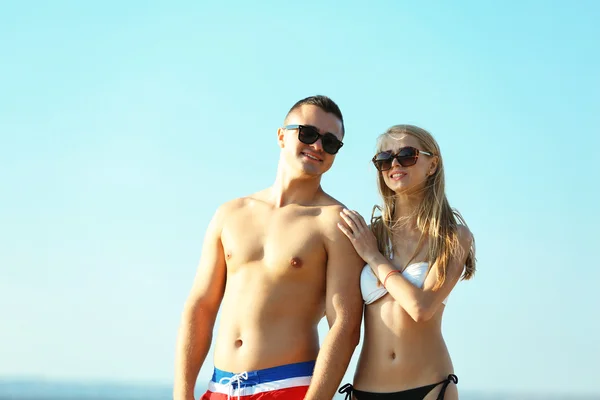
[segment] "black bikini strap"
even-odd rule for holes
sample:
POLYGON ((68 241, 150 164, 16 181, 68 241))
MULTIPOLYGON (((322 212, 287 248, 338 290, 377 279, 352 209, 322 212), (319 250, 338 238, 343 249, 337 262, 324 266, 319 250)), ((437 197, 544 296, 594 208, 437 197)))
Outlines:
POLYGON ((444 398, 445 393, 446 389, 450 383, 458 384, 458 379, 456 375, 452 374, 451 374, 449 375, 448 375, 447 379, 439 383, 444 383, 440 392, 437 398, 437 400, 443 400, 444 398))
MULTIPOLYGON (((450 383, 458 384, 458 378, 455 374, 450 374, 446 379, 436 384, 432 385, 434 387, 438 385, 443 383, 442 389, 438 395, 437 400, 444 400, 445 391, 450 383)), ((344 400, 351 400, 353 391, 353 386, 349 383, 342 386, 337 392, 341 394, 345 394, 344 400)))
POLYGON ((342 394, 346 394, 344 400, 351 400, 352 393, 353 391, 353 387, 352 385, 348 383, 341 387, 338 391, 338 393, 342 394))

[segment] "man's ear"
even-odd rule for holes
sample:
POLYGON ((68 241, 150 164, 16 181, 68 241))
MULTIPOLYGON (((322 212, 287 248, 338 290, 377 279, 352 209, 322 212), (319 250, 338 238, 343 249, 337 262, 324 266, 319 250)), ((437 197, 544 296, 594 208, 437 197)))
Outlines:
POLYGON ((278 127, 277 134, 278 144, 280 148, 284 148, 284 135, 286 130, 285 129, 280 127, 279 129, 278 127))

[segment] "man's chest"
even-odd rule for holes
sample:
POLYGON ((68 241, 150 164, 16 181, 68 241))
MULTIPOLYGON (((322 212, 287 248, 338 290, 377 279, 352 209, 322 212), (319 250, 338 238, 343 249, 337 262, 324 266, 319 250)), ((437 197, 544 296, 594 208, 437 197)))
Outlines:
POLYGON ((312 213, 280 212, 243 212, 228 220, 222 231, 222 243, 228 268, 233 269, 255 263, 274 270, 300 270, 309 266, 324 265, 326 261, 326 255, 323 234, 318 214, 312 213))

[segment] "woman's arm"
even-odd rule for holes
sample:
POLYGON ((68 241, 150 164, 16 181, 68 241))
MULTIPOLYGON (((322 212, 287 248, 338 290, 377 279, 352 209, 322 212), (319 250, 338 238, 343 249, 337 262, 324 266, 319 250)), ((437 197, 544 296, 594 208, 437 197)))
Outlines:
POLYGON ((430 269, 422 289, 416 287, 403 276, 378 249, 375 237, 360 214, 354 211, 345 210, 340 214, 348 226, 338 224, 339 229, 343 231, 354 246, 357 252, 369 265, 377 277, 384 285, 388 292, 416 322, 429 320, 436 312, 443 301, 450 293, 460 278, 472 243, 472 235, 466 226, 458 226, 458 234, 459 244, 462 250, 457 257, 451 259, 447 265, 445 281, 437 290, 433 290, 437 282, 438 264, 434 264, 430 269))
POLYGON ((447 265, 445 281, 437 290, 433 290, 437 282, 438 268, 437 262, 431 267, 422 288, 416 287, 403 276, 393 266, 383 255, 371 255, 365 260, 379 279, 384 285, 388 292, 406 311, 416 322, 426 321, 433 317, 445 299, 453 289, 460 278, 472 241, 472 236, 468 228, 459 225, 458 237, 461 250, 458 256, 450 260, 447 265))

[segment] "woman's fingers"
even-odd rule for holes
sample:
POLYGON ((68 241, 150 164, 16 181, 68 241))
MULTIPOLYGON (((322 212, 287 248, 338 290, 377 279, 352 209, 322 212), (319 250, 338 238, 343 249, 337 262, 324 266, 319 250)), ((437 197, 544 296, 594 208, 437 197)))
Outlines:
POLYGON ((342 224, 341 223, 337 223, 338 228, 350 239, 352 240, 353 239, 353 235, 351 230, 342 224))
POLYGON ((368 229, 368 227, 365 220, 364 219, 357 211, 353 210, 348 210, 354 215, 355 219, 355 220, 360 227, 364 229, 368 229))
POLYGON ((357 230, 360 231, 368 230, 366 223, 361 215, 357 212, 353 210, 344 209, 342 215, 346 215, 347 216, 353 221, 355 225, 357 230))
POLYGON ((341 216, 348 225, 352 231, 353 235, 359 232, 359 224, 354 220, 355 216, 350 215, 344 211, 340 212, 341 216))

